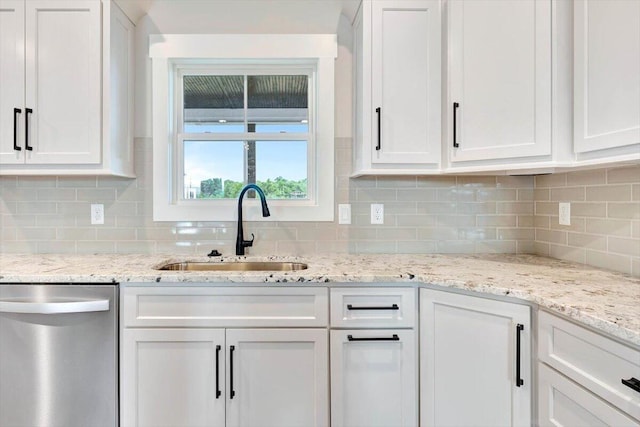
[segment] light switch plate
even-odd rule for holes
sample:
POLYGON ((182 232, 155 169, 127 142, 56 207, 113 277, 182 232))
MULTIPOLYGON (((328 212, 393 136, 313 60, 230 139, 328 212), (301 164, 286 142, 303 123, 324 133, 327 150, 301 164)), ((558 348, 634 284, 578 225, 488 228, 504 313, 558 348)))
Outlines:
POLYGON ((351 224, 351 205, 349 204, 339 204, 338 207, 338 223, 346 225, 351 224))
POLYGON ((568 203, 559 203, 559 225, 570 225, 570 203, 566 202, 568 203))

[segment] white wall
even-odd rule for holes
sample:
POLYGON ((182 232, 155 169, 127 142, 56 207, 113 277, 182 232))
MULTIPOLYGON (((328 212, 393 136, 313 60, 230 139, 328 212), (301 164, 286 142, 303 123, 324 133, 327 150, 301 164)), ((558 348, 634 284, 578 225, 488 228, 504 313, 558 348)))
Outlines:
POLYGON ((136 28, 136 96, 135 137, 150 137, 152 133, 151 110, 153 91, 151 85, 151 65, 148 56, 149 34, 207 34, 252 33, 294 34, 299 33, 326 34, 338 34, 339 49, 336 64, 336 114, 335 131, 336 137, 350 137, 352 133, 352 64, 351 51, 352 40, 350 19, 354 12, 356 1, 317 0, 156 0, 146 16, 139 21, 136 28))

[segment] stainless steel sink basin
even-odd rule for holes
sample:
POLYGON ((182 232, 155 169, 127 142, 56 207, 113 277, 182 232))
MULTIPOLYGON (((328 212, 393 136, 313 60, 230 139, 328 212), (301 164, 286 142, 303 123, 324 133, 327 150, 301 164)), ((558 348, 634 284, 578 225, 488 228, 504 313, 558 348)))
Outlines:
POLYGON ((184 271, 288 271, 303 270, 308 268, 307 264, 296 262, 261 262, 247 261, 245 262, 223 262, 219 263, 201 262, 190 262, 172 263, 161 266, 157 270, 184 271))

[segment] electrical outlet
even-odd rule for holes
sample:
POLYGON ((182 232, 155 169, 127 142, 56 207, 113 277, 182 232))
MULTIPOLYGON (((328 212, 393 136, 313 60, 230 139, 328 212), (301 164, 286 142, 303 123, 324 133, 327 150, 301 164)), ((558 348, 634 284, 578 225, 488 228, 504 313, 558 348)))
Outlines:
POLYGON ((346 225, 351 224, 351 205, 349 204, 339 204, 338 207, 338 223, 340 224, 344 224, 346 225))
POLYGON ((384 205, 382 204, 371 204, 371 224, 383 224, 384 222, 384 205))
POLYGON ((104 224, 104 205, 102 204, 91 204, 91 224, 93 225, 97 225, 104 224))
POLYGON ((559 203, 559 225, 570 225, 570 203, 559 203))

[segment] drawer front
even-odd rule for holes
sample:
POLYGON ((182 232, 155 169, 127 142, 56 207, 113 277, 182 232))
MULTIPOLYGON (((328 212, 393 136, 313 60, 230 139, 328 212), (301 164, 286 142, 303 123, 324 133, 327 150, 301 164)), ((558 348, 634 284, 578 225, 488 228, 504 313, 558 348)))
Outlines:
POLYGON ((328 288, 302 288, 236 287, 198 287, 194 286, 182 287, 144 287, 126 286, 121 293, 123 312, 122 322, 125 327, 326 327, 328 323, 328 288))
POLYGON ((622 379, 627 380, 634 377, 640 380, 640 352, 565 320, 548 313, 541 311, 539 315, 539 359, 551 366, 586 388, 640 421, 640 393, 623 384, 622 379))
POLYGON ((539 375, 539 426, 544 427, 607 426, 627 426, 640 427, 639 423, 578 385, 544 364, 540 364, 539 375))
POLYGON ((331 288, 331 326, 338 328, 356 328, 360 327, 373 328, 414 328, 416 320, 417 308, 416 289, 410 288, 331 288))

